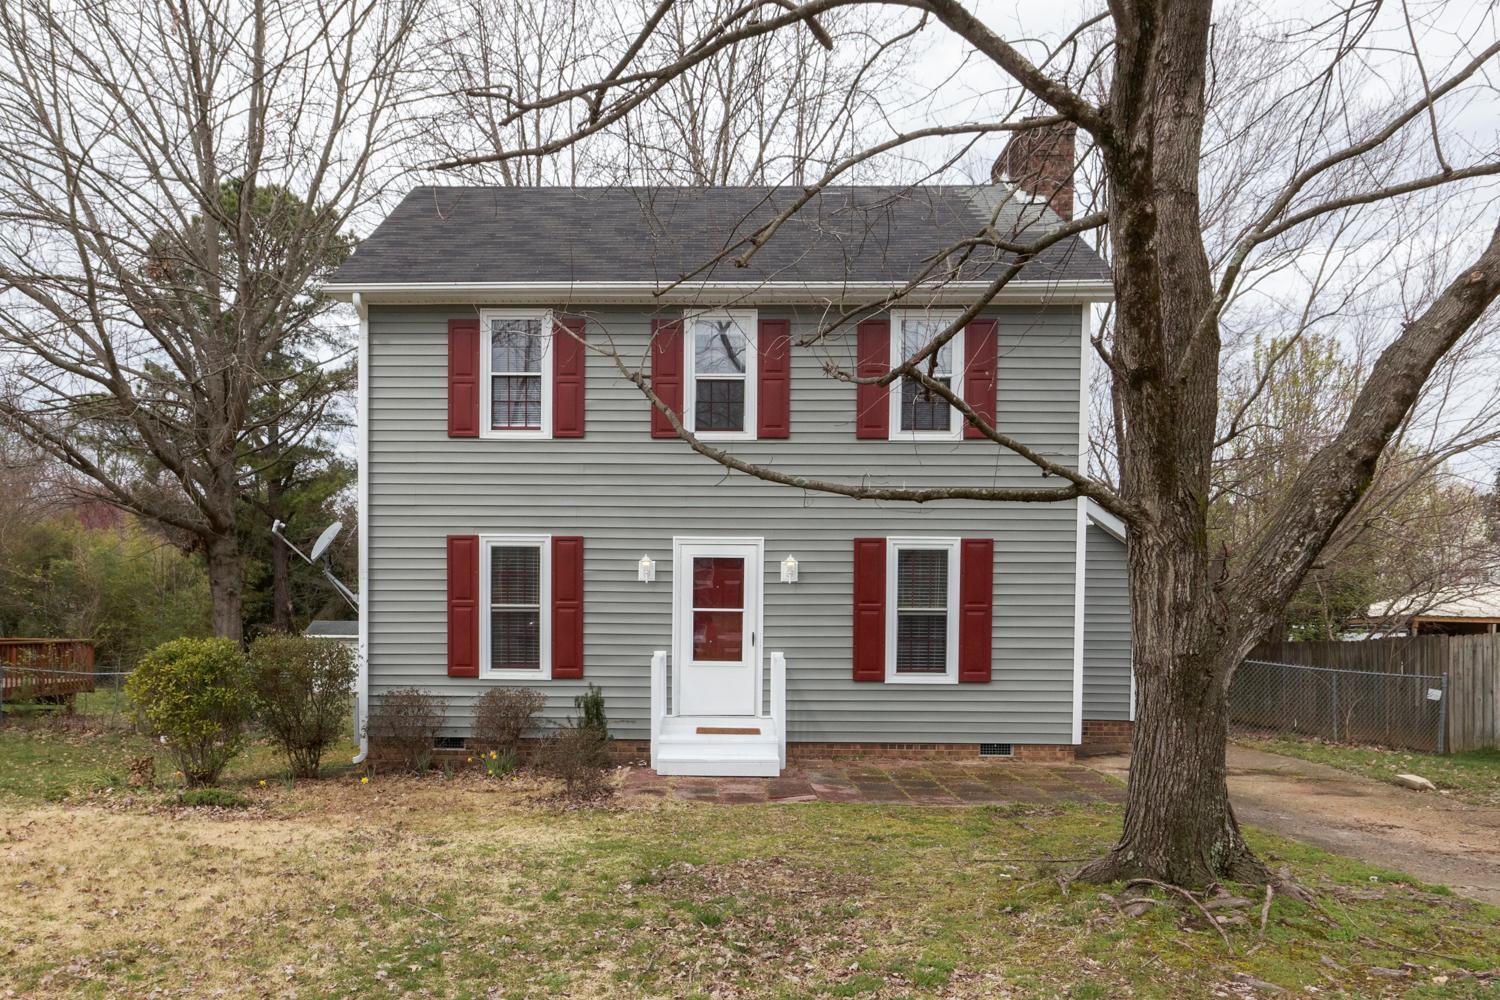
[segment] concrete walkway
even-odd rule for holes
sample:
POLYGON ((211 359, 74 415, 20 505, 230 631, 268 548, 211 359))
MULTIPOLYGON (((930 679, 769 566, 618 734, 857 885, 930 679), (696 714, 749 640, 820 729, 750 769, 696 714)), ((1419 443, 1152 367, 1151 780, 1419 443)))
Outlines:
MULTIPOLYGON (((1231 745, 1229 753, 1229 788, 1236 815, 1242 822, 1376 865, 1397 870, 1429 883, 1446 885, 1469 898, 1500 905, 1500 811, 1465 805, 1440 794, 1415 792, 1323 765, 1231 745)), ((1087 765, 1121 780, 1127 775, 1129 758, 1124 756, 1087 758, 1087 765)))
POLYGON ((952 806, 978 804, 1068 802, 1122 802, 1123 787, 1083 765, 1030 764, 1011 761, 961 762, 825 762, 792 765, 779 778, 726 778, 664 777, 645 767, 632 768, 624 780, 624 795, 637 800, 668 799, 728 803, 805 802, 820 801, 952 806))

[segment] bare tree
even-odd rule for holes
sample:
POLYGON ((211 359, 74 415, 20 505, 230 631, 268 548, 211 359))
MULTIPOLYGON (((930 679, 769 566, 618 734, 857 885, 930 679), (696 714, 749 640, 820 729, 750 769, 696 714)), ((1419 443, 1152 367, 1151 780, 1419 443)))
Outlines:
MULTIPOLYGON (((419 161, 466 156, 475 149, 506 150, 534 148, 570 125, 565 107, 543 107, 514 118, 500 111, 486 95, 502 91, 519 101, 530 101, 557 90, 569 88, 605 70, 598 54, 604 44, 600 5, 584 0, 540 0, 534 3, 515 3, 510 0, 455 0, 442 6, 441 15, 425 19, 419 29, 419 47, 427 52, 424 87, 430 96, 430 124, 422 149, 407 152, 419 161)), ((475 182, 505 186, 572 185, 598 172, 590 147, 583 144, 473 165, 465 176, 475 182)))
MULTIPOLYGON (((890 18, 873 18, 867 11, 833 10, 819 20, 817 31, 774 33, 752 37, 727 47, 718 58, 689 66, 660 92, 639 115, 623 117, 611 130, 613 154, 623 176, 661 183, 707 186, 738 184, 803 184, 863 145, 874 124, 883 118, 883 104, 894 96, 912 32, 891 31, 890 18), (870 59, 879 50, 883 59, 870 59)), ((615 7, 636 17, 631 22, 617 16, 622 30, 631 32, 660 8, 661 22, 647 37, 638 58, 665 64, 683 59, 705 32, 735 9, 731 0, 702 3, 615 7)))
POLYGON ((895 18, 851 10, 828 12, 815 33, 771 33, 745 38, 712 60, 695 62, 670 81, 635 115, 614 120, 609 127, 575 143, 550 143, 573 127, 571 108, 544 99, 609 75, 621 48, 634 59, 668 63, 683 59, 701 36, 736 8, 730 0, 688 4, 559 0, 517 5, 503 0, 456 0, 445 17, 429 19, 423 31, 423 47, 431 53, 429 93, 447 98, 431 102, 432 129, 419 152, 426 164, 440 158, 462 164, 464 177, 500 185, 670 183, 693 185, 801 183, 859 149, 898 91, 914 31, 889 30, 895 18))
MULTIPOLYGON (((1051 479, 1028 489, 873 488, 755 465, 672 424, 691 448, 728 468, 800 488, 889 500, 927 501, 960 496, 1046 501, 1090 497, 1127 521, 1139 701, 1133 764, 1121 839, 1109 855, 1080 873, 1096 880, 1141 874, 1181 884, 1270 877, 1241 836, 1228 800, 1225 771, 1227 685, 1237 664, 1284 608, 1340 524, 1360 502, 1389 441, 1409 419, 1435 367, 1500 295, 1500 228, 1430 297, 1400 303, 1337 431, 1294 475, 1281 498, 1224 563, 1210 547, 1207 520, 1220 427, 1221 357, 1227 311, 1246 287, 1288 253, 1287 243, 1345 212, 1500 173, 1500 158, 1492 148, 1468 148, 1445 131, 1450 111, 1472 101, 1500 46, 1483 40, 1443 61, 1392 40, 1417 37, 1398 11, 1351 3, 1320 23, 1282 27, 1265 38, 1253 120, 1221 112, 1223 141, 1232 150, 1278 128, 1293 140, 1207 202, 1202 177, 1222 148, 1206 144, 1215 61, 1212 4, 1123 0, 1069 32, 1050 51, 1011 39, 956 0, 914 0, 903 4, 954 36, 1045 112, 1029 123, 993 118, 910 129, 864 150, 864 159, 943 134, 992 135, 1001 130, 1070 123, 1090 139, 1100 198, 1089 212, 1043 235, 985 230, 953 247, 934 247, 931 260, 945 263, 985 249, 1020 263, 1065 234, 1103 230, 1116 290, 1110 325, 1097 347, 1109 374, 1118 426, 1119 488, 1035 452, 985 421, 930 374, 924 363, 1018 272, 1008 266, 957 320, 885 376, 829 372, 850 381, 913 379, 949 402, 996 444, 1020 455, 1051 479), (1377 73, 1398 98, 1373 102, 1361 96, 1377 73), (1375 63, 1404 46, 1406 60, 1395 67, 1375 63)), ((573 109, 576 126, 527 150, 495 151, 495 160, 567 147, 636 114, 675 82, 740 43, 776 32, 811 32, 831 11, 884 6, 872 0, 767 0, 742 5, 710 25, 676 59, 641 57, 660 21, 648 22, 607 75, 504 110, 500 119, 564 105, 573 109)), ((903 290, 845 306, 822 333, 954 277, 955 267, 937 263, 903 290)), ((735 248, 737 262, 751 258, 779 230, 779 217, 735 248)), ((659 410, 666 411, 640 372, 626 371, 659 410)), ((840 162, 812 187, 848 173, 840 162)))
MULTIPOLYGON (((1406 423, 1394 434, 1362 498, 1334 532, 1280 620, 1270 626, 1264 638, 1336 638, 1339 629, 1367 621, 1371 603, 1400 599, 1395 608, 1403 617, 1459 592, 1486 587, 1500 564, 1500 549, 1485 536, 1485 496, 1464 474, 1500 436, 1493 353, 1488 330, 1479 329, 1440 361, 1406 423), (1447 414, 1462 398, 1462 414, 1447 414)), ((1307 461, 1336 438, 1361 382, 1360 337, 1352 330, 1345 339, 1293 326, 1285 339, 1262 340, 1243 366, 1226 365, 1221 447, 1216 455, 1209 522, 1213 547, 1233 554, 1281 502, 1307 461)))
POLYGON ((239 638, 242 628, 241 550, 236 531, 241 488, 274 432, 279 449, 292 448, 317 426, 328 385, 315 358, 292 348, 309 340, 329 304, 307 288, 348 253, 346 229, 389 179, 381 163, 406 136, 394 113, 404 98, 403 66, 421 0, 99 0, 74 3, 20 0, 0 4, 0 34, 7 54, 0 64, 0 345, 4 364, 0 420, 75 470, 94 496, 140 515, 207 559, 217 635, 239 638))

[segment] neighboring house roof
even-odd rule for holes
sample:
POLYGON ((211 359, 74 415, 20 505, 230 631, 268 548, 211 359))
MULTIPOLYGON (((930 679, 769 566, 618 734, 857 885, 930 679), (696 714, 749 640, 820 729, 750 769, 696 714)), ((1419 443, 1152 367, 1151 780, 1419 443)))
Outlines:
MULTIPOLYGON (((1005 186, 828 187, 810 201, 741 269, 729 256, 705 268, 714 257, 749 236, 802 193, 800 188, 736 187, 627 187, 597 188, 519 187, 420 187, 410 192, 330 279, 330 290, 355 290, 369 286, 484 283, 669 283, 691 274, 692 281, 767 284, 891 283, 908 281, 928 267, 933 254, 975 234, 993 220, 1001 238, 1025 240, 1046 232, 1061 221, 1052 211, 1005 186)), ((1021 280, 1040 282, 1108 282, 1110 272, 1096 253, 1075 235, 1046 248, 1022 270, 1021 280)), ((991 281, 1013 257, 986 249, 962 266, 957 276, 962 281, 991 281)))
POLYGON ((1428 597, 1416 595, 1370 605, 1367 618, 1378 619, 1391 617, 1441 619, 1500 619, 1500 585, 1480 585, 1473 587, 1455 589, 1428 597))
POLYGON ((358 639, 358 620, 312 620, 303 633, 308 636, 358 639))

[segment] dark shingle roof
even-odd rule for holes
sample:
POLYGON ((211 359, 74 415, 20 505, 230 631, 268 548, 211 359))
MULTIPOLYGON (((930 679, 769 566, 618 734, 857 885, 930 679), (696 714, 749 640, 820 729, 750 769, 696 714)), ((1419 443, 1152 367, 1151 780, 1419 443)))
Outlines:
MULTIPOLYGON (((490 282, 669 282, 698 269, 760 227, 800 193, 791 188, 532 188, 422 187, 411 191, 330 280, 334 284, 490 282)), ((1050 211, 1016 198, 1009 188, 997 186, 829 187, 800 211, 744 269, 727 257, 696 275, 713 281, 817 283, 906 281, 926 267, 932 255, 977 232, 997 212, 999 233, 1031 239, 1059 222, 1050 211)), ((1106 280, 1109 274, 1100 258, 1078 237, 1070 237, 1049 247, 1025 268, 1022 279, 1034 281, 1106 280)), ((981 280, 994 274, 1006 255, 967 264, 960 277, 981 280)))
POLYGON ((358 638, 358 621, 336 620, 312 620, 303 633, 307 636, 341 638, 358 638))

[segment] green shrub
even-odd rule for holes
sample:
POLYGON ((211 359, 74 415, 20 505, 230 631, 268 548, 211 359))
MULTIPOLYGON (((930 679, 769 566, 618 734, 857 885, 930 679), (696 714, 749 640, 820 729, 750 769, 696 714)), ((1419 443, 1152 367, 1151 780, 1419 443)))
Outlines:
POLYGON ((379 758, 392 760, 407 771, 422 773, 430 767, 438 736, 442 726, 446 704, 443 699, 416 688, 405 688, 384 693, 372 706, 367 724, 372 751, 379 758))
POLYGON ((577 727, 597 730, 603 739, 608 739, 608 731, 603 692, 591 682, 584 693, 576 696, 574 700, 575 708, 580 715, 572 722, 577 727))
POLYGON ((287 758, 292 774, 297 777, 317 777, 323 752, 342 735, 350 707, 351 689, 357 670, 354 652, 341 642, 289 634, 270 634, 257 639, 250 646, 248 660, 256 719, 287 758))
POLYGON ((471 738, 468 745, 485 755, 493 753, 518 757, 522 737, 536 726, 536 718, 545 703, 545 697, 540 690, 532 688, 490 688, 477 700, 471 738))
POLYGON ((215 787, 205 787, 185 790, 179 794, 177 800, 180 805, 191 807, 220 808, 244 808, 251 804, 249 799, 229 790, 215 787))
POLYGON ((178 639, 160 645, 145 656, 127 681, 126 689, 141 725, 148 735, 157 737, 190 786, 212 785, 243 744, 245 723, 250 719, 253 706, 245 658, 236 643, 227 639, 178 639))
POLYGON ((537 768, 544 774, 562 782, 564 795, 570 799, 582 801, 604 797, 613 792, 608 777, 613 765, 609 757, 607 736, 595 727, 574 722, 557 728, 540 743, 536 758, 537 768))
POLYGON ((537 755, 537 766, 543 773, 562 781, 564 794, 573 800, 587 800, 603 797, 613 792, 608 777, 613 765, 609 753, 609 738, 603 693, 590 683, 585 693, 575 696, 575 707, 579 714, 566 725, 557 728, 542 742, 537 755))

